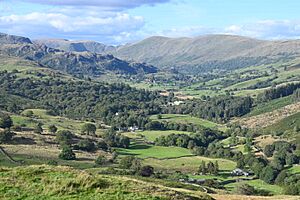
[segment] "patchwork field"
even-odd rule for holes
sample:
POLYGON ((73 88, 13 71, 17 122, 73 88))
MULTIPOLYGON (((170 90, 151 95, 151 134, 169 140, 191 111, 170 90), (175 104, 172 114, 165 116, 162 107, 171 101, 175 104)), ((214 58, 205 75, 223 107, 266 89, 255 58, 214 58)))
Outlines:
POLYGON ((137 143, 135 144, 131 144, 129 148, 127 149, 118 149, 118 153, 121 155, 132 155, 136 156, 140 158, 156 158, 160 159, 171 158, 176 158, 186 156, 192 156, 192 154, 189 149, 177 147, 166 147, 149 145, 141 143, 137 143))
POLYGON ((161 117, 163 118, 159 119, 158 119, 157 115, 152 115, 150 119, 160 121, 167 121, 179 123, 184 124, 191 124, 200 125, 209 128, 216 128, 221 127, 221 126, 213 122, 204 119, 196 118, 198 117, 193 117, 189 115, 173 114, 162 114, 161 117))
POLYGON ((175 171, 178 170, 193 173, 197 172, 198 169, 202 161, 208 162, 211 161, 213 162, 218 161, 219 166, 220 170, 224 171, 228 171, 232 170, 236 167, 236 163, 232 161, 224 159, 217 159, 198 156, 191 156, 189 157, 185 157, 169 159, 158 159, 152 158, 144 159, 143 163, 148 164, 150 164, 156 168, 159 169, 171 170, 175 171))

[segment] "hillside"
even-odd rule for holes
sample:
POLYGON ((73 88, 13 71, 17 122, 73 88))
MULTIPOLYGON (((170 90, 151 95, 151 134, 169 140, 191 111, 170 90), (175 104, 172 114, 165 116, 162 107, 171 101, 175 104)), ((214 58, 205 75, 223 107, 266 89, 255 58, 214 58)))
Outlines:
POLYGON ((244 67, 274 62, 283 59, 293 58, 300 54, 300 40, 280 41, 264 41, 245 37, 228 35, 208 35, 194 38, 178 38, 156 37, 151 37, 139 42, 119 47, 112 54, 120 58, 153 64, 162 68, 166 67, 167 68, 173 67, 182 71, 193 71, 200 72, 202 69, 206 71, 215 68, 223 69, 224 70, 244 67))
POLYGON ((126 59, 131 59, 151 63, 161 67, 165 66, 170 67, 170 66, 179 67, 187 69, 187 67, 195 67, 203 69, 215 67, 232 68, 236 68, 269 62, 270 60, 283 59, 297 55, 300 53, 300 41, 263 41, 245 37, 225 35, 209 35, 195 38, 178 38, 152 37, 137 43, 121 47, 118 48, 114 54, 118 57, 126 59))
POLYGON ((39 44, 43 44, 50 47, 61 49, 67 51, 73 51, 78 52, 87 51, 95 53, 110 53, 117 57, 122 59, 148 63, 165 69, 174 69, 184 73, 199 73, 215 69, 224 70, 228 70, 252 66, 252 65, 271 64, 275 62, 293 59, 300 54, 300 40, 274 41, 270 41, 231 35, 207 35, 193 38, 171 38, 158 36, 154 36, 132 44, 123 45, 117 47, 109 46, 100 43, 89 41, 72 41, 55 39, 49 40, 41 40, 35 41, 39 44))
POLYGON ((188 200, 210 200, 212 198, 205 194, 201 194, 196 191, 197 195, 188 194, 192 191, 182 189, 182 190, 168 187, 158 184, 150 183, 132 178, 116 176, 100 175, 82 171, 75 170, 69 167, 56 167, 41 165, 43 166, 36 166, 12 168, 0 168, 0 191, 1 199, 5 200, 8 199, 78 199, 98 199, 113 200, 117 199, 128 200, 144 200, 148 199, 159 200, 173 200, 177 199, 188 200), (16 175, 19 179, 14 179, 16 175))
POLYGON ((108 46, 104 44, 93 41, 84 41, 86 40, 78 41, 72 41, 64 39, 42 39, 38 40, 34 40, 33 42, 40 45, 45 45, 48 47, 58 49, 69 52, 69 51, 82 52, 87 51, 95 53, 103 53, 114 50, 117 47, 112 46, 108 46))
POLYGON ((30 39, 12 35, 0 34, 0 54, 3 56, 10 56, 22 58, 33 61, 37 62, 39 65, 58 70, 74 75, 81 75, 98 76, 104 73, 108 72, 128 74, 147 73, 153 73, 157 71, 155 67, 147 65, 134 62, 129 62, 118 59, 111 55, 105 55, 87 52, 66 52, 59 50, 47 47, 44 45, 39 45, 32 43, 30 39))

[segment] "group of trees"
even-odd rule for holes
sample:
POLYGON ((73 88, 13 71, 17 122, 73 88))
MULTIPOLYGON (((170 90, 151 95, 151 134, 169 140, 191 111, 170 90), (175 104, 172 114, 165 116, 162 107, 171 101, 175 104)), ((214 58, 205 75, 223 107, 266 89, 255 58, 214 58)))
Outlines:
POLYGON ((140 159, 137 158, 133 156, 128 156, 124 157, 120 160, 119 167, 125 169, 132 170, 133 173, 137 175, 139 175, 145 177, 149 177, 153 175, 154 173, 154 168, 151 166, 150 165, 142 166, 140 159))
POLYGON ((63 80, 51 77, 42 79, 26 78, 18 78, 13 74, 6 72, 0 72, 0 90, 9 97, 2 102, 0 108, 7 109, 11 106, 11 101, 14 96, 20 96, 15 101, 22 101, 13 110, 16 112, 25 108, 38 106, 46 109, 57 115, 63 115, 75 119, 90 118, 102 120, 104 123, 122 128, 136 125, 143 128, 148 121, 147 115, 162 113, 162 106, 167 104, 167 98, 162 96, 157 92, 136 89, 124 84, 120 83, 115 84, 97 83, 86 81, 63 80))
POLYGON ((207 128, 204 128, 193 134, 188 135, 186 134, 172 134, 165 136, 161 136, 157 138, 156 137, 155 143, 156 145, 161 146, 175 146, 192 149, 198 146, 199 147, 207 147, 212 141, 223 139, 224 137, 222 133, 216 130, 212 130, 207 128))
POLYGON ((117 147, 124 148, 128 148, 130 144, 130 139, 127 137, 119 133, 115 133, 117 132, 112 129, 110 129, 106 131, 103 137, 104 141, 111 147, 117 147))
POLYGON ((198 172, 199 173, 203 175, 209 174, 213 175, 217 175, 219 171, 219 165, 217 161, 214 163, 210 161, 209 161, 206 166, 206 162, 204 161, 202 161, 199 167, 198 172))
POLYGON ((173 112, 183 114, 191 114, 194 116, 222 123, 222 122, 226 122, 233 117, 239 117, 248 113, 251 111, 253 101, 251 97, 236 97, 226 95, 228 96, 224 96, 212 97, 205 101, 201 100, 192 100, 188 101, 184 104, 178 106, 169 112, 173 112))
POLYGON ((178 123, 170 121, 155 121, 155 120, 148 122, 145 126, 145 128, 148 130, 174 130, 191 132, 195 133, 200 130, 204 129, 204 127, 200 125, 192 124, 178 123))
POLYGON ((293 83, 285 85, 278 87, 272 88, 264 91, 263 93, 259 94, 257 98, 259 102, 266 102, 271 100, 274 99, 291 95, 299 88, 300 88, 300 83, 293 83))

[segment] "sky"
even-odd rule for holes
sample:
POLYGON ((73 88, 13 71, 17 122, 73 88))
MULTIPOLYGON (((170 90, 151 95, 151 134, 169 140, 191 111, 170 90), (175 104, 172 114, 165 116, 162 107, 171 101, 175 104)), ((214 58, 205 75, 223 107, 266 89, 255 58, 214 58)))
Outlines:
POLYGON ((93 40, 107 44, 118 45, 138 41, 151 36, 182 37, 194 37, 209 34, 230 34, 270 40, 279 39, 300 39, 300 0, 0 0, 0 32, 29 37, 33 39, 54 38, 60 38, 74 40, 93 40))

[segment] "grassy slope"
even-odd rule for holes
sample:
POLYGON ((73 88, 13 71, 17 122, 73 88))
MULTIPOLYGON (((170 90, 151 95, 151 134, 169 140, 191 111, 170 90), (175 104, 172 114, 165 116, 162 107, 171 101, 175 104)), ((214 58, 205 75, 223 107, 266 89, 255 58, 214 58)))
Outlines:
POLYGON ((236 164, 235 162, 229 160, 223 159, 217 159, 198 156, 193 156, 189 157, 184 157, 173 159, 152 159, 154 158, 145 159, 144 162, 145 164, 149 164, 154 166, 155 168, 160 169, 172 170, 177 171, 175 170, 180 170, 192 173, 197 171, 202 161, 208 162, 211 161, 213 162, 218 161, 219 166, 220 170, 227 171, 233 170, 235 168, 236 164))
MULTIPOLYGON (((244 182, 246 183, 256 188, 256 189, 263 190, 271 192, 271 194, 275 195, 279 195, 282 194, 283 190, 280 186, 274 185, 272 185, 268 184, 261 180, 257 179, 255 180, 248 181, 244 182)), ((237 183, 233 183, 225 185, 226 188, 230 190, 233 190, 236 186, 236 185, 240 184, 238 181, 237 183)))
POLYGON ((190 115, 172 114, 161 114, 162 118, 161 119, 157 119, 157 115, 150 116, 152 120, 163 121, 168 121, 185 124, 192 124, 199 125, 210 128, 215 128, 219 126, 219 125, 213 122, 203 119, 195 117, 189 116, 190 115))
POLYGON ((297 113, 292 115, 285 118, 281 120, 275 124, 272 125, 265 128, 264 131, 269 132, 281 131, 282 132, 288 131, 289 132, 293 135, 295 134, 293 130, 295 126, 296 126, 300 127, 300 112, 297 113))
POLYGON ((182 148, 178 147, 168 147, 156 146, 139 143, 135 144, 131 144, 129 148, 127 149, 120 148, 118 151, 121 155, 134 155, 140 158, 174 158, 186 156, 191 156, 192 154, 189 149, 182 148))
MULTIPOLYGON (((190 199, 192 191, 182 189, 181 191, 178 189, 166 187, 162 185, 149 183, 131 178, 124 177, 93 174, 83 171, 78 171, 68 167, 33 166, 28 167, 8 168, 0 168, 0 195, 2 200, 23 199, 29 199, 33 200, 38 199, 88 199, 111 200, 155 200, 190 199)), ((198 195, 193 195, 195 200, 208 199, 212 199, 208 196, 200 192, 194 192, 198 195)))
POLYGON ((153 141, 155 141, 155 139, 161 136, 166 136, 172 134, 191 134, 190 132, 182 131, 169 130, 157 131, 148 130, 144 131, 140 131, 135 133, 135 134, 142 135, 144 136, 146 140, 153 141))
MULTIPOLYGON (((53 116, 46 113, 47 111, 43 109, 28 109, 22 112, 25 113, 29 110, 33 111, 34 115, 32 118, 30 118, 25 116, 17 115, 13 115, 12 117, 15 125, 27 124, 27 127, 31 127, 31 128, 39 122, 43 124, 43 129, 48 129, 48 125, 53 125, 57 126, 58 130, 64 129, 65 130, 69 130, 75 133, 80 133, 81 127, 85 122, 83 121, 75 120, 64 117, 57 116, 53 116)), ((103 131, 99 129, 96 133, 101 134, 103 131)))
POLYGON ((283 107, 293 103, 291 96, 286 96, 288 97, 278 98, 280 99, 275 99, 266 103, 259 104, 259 105, 254 108, 251 112, 244 116, 248 117, 253 116, 254 116, 268 112, 271 112, 275 110, 283 107))

